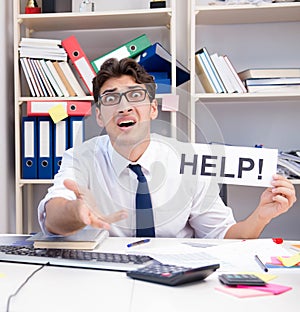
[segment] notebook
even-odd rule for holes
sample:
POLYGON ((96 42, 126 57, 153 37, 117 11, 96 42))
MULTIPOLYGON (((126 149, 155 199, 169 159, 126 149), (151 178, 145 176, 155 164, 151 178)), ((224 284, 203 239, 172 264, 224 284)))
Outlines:
POLYGON ((67 236, 57 235, 47 235, 41 232, 40 232, 26 239, 27 242, 33 242, 34 248, 44 248, 67 249, 79 249, 83 250, 87 249, 90 250, 94 249, 97 245, 101 244, 109 235, 108 231, 104 230, 94 229, 84 229, 72 235, 67 236))

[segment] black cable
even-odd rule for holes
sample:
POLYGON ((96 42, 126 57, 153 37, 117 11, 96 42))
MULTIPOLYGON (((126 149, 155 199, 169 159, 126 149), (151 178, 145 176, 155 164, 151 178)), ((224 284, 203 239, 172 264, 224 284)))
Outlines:
POLYGON ((30 274, 26 279, 18 288, 15 293, 12 294, 8 297, 7 304, 6 312, 9 312, 10 306, 10 302, 12 298, 16 296, 19 292, 26 284, 30 279, 31 278, 39 271, 45 267, 45 266, 49 264, 48 263, 41 265, 41 266, 30 274))

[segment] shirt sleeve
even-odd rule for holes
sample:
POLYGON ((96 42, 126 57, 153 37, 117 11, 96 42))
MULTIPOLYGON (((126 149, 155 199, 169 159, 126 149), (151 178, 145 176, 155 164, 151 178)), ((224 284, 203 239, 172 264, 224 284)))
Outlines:
POLYGON ((219 188, 217 184, 212 182, 199 186, 197 191, 193 200, 193 205, 189 222, 192 228, 194 229, 195 237, 208 238, 215 238, 222 239, 225 235, 228 230, 232 225, 236 223, 231 208, 226 206, 222 200, 219 195, 219 188))

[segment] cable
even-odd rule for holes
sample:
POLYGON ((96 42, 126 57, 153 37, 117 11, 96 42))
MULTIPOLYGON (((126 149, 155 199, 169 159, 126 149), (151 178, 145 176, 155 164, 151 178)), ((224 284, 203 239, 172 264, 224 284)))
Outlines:
POLYGON ((12 294, 8 297, 7 304, 6 312, 9 312, 10 306, 10 302, 12 298, 16 296, 19 292, 26 284, 36 273, 42 269, 47 265, 49 264, 47 263, 45 264, 44 264, 30 274, 26 279, 18 288, 15 293, 12 294))

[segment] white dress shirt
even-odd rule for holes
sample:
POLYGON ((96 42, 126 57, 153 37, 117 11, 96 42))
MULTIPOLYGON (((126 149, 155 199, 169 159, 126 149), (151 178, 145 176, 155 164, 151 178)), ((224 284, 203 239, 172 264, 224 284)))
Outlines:
MULTIPOLYGON (((212 181, 203 180, 200 175, 180 174, 181 154, 191 147, 191 144, 179 142, 174 139, 152 133, 150 145, 138 161, 147 179, 151 196, 154 218, 156 237, 189 237, 212 238, 223 238, 229 227, 235 223, 231 208, 225 206, 219 195, 219 186, 212 181)), ((46 196, 40 203, 38 209, 39 221, 42 229, 46 232, 44 224, 46 216, 45 203, 53 197, 62 197, 71 200, 75 199, 75 194, 64 187, 63 182, 66 178, 75 180, 78 184, 88 188, 94 196, 99 210, 102 214, 107 215, 125 208, 128 212, 128 218, 115 223, 111 225, 110 236, 135 236, 135 197, 138 181, 135 173, 127 167, 130 162, 114 150, 107 135, 103 135, 86 141, 79 147, 70 149, 65 152, 60 170, 55 176, 54 185, 50 187, 46 196)))

